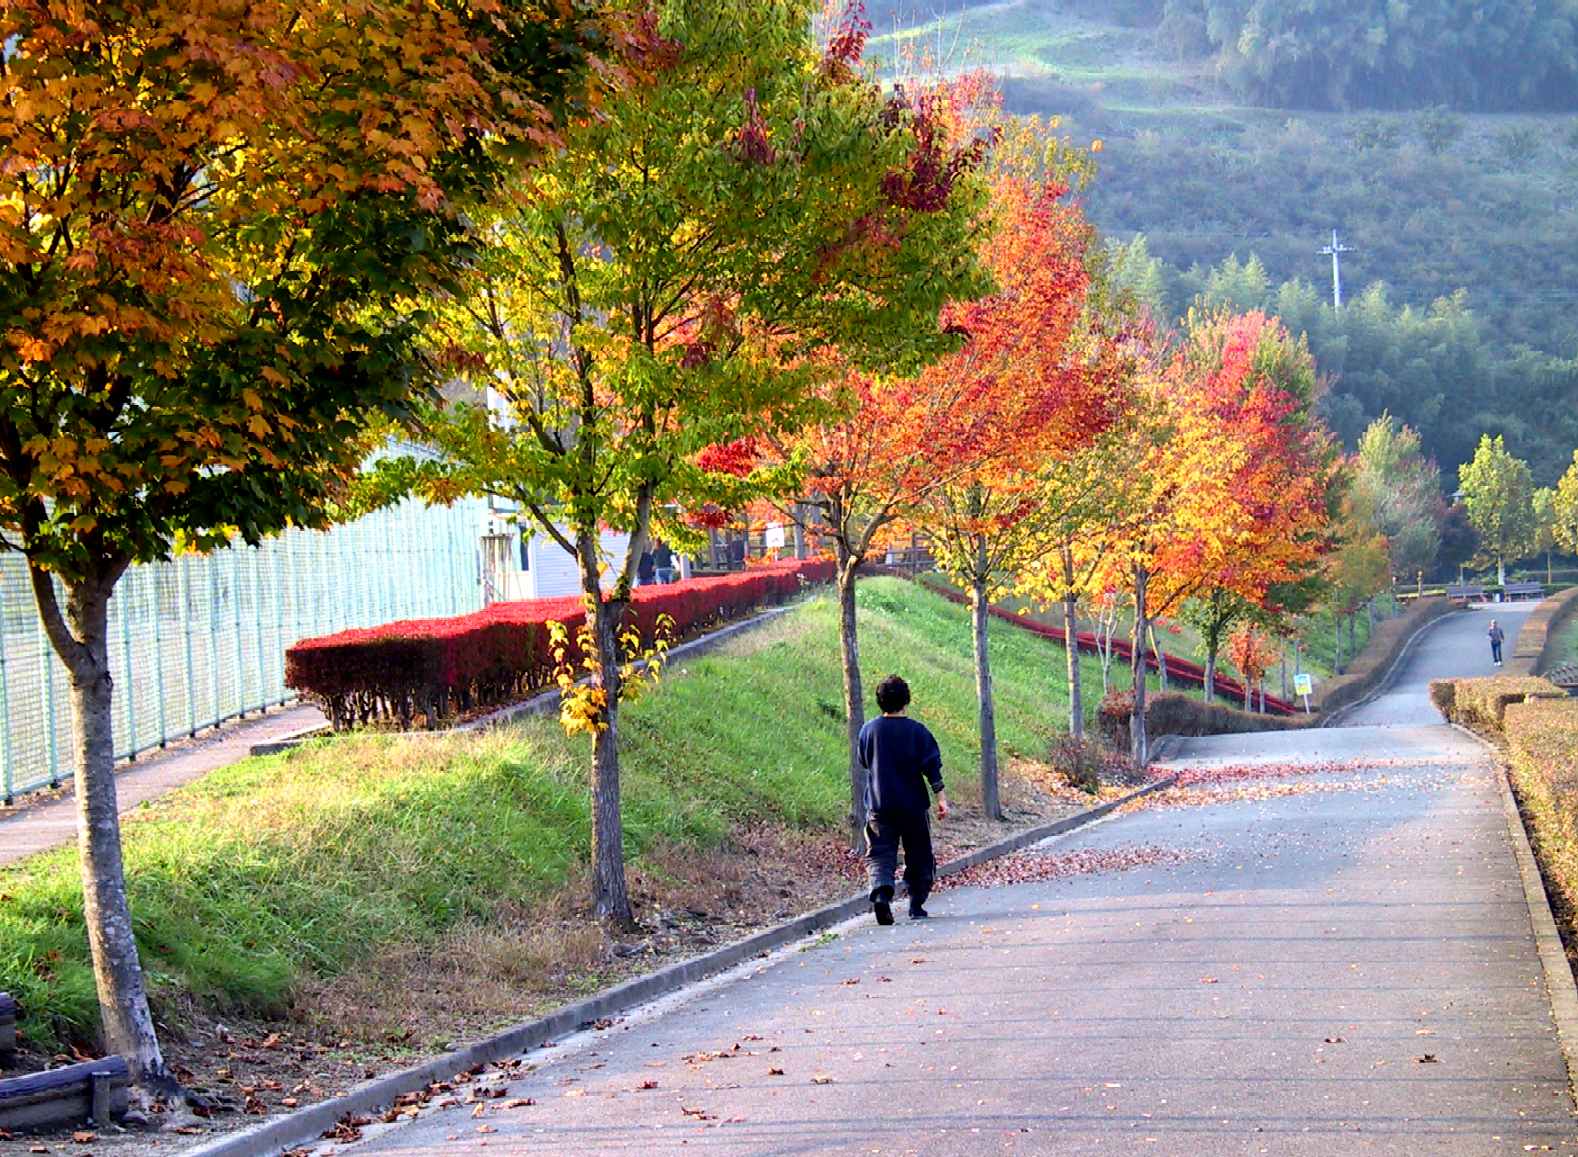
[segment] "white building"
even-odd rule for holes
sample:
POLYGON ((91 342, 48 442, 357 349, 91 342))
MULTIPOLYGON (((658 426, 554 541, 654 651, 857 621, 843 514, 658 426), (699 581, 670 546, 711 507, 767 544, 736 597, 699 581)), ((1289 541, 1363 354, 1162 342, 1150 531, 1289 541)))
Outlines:
MULTIPOLYGON (((513 506, 500 499, 489 499, 481 541, 484 603, 579 595, 581 591, 578 562, 558 542, 535 526, 529 515, 517 519, 513 506)), ((605 531, 601 537, 602 554, 610 563, 610 571, 605 575, 604 588, 612 586, 613 568, 623 562, 629 541, 628 534, 605 531)))

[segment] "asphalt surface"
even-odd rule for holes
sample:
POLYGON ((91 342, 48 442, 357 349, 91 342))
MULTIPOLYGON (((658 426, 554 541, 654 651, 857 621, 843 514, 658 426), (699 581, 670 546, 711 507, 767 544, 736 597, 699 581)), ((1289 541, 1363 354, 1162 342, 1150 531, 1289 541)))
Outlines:
POLYGON ((1487 633, 1491 620, 1495 620, 1505 632, 1504 656, 1509 658, 1522 623, 1537 605, 1534 601, 1479 606, 1445 616, 1427 628, 1407 655, 1385 695, 1343 716, 1344 726, 1440 724, 1441 718, 1428 699, 1429 680, 1446 676, 1486 676, 1496 674, 1498 669, 1492 663, 1487 633))
POLYGON ((1041 882, 947 890, 932 899, 933 920, 881 929, 864 920, 612 1025, 531 1054, 508 1078, 508 1098, 433 1110, 413 1123, 372 1127, 352 1153, 901 1153, 1450 1154, 1578 1152, 1567 1080, 1491 765, 1478 745, 1418 710, 1421 680, 1475 667, 1485 619, 1437 626, 1403 669, 1396 690, 1366 709, 1367 726, 1193 741, 1174 762, 1204 777, 1165 804, 1141 809, 1039 847, 1040 863, 1081 871, 1041 882))

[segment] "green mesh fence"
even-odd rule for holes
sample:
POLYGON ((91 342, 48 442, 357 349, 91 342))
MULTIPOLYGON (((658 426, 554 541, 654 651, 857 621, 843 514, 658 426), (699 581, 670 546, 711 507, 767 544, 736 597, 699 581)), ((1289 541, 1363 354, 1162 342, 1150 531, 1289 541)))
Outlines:
MULTIPOLYGON (((283 682, 284 650, 301 638, 401 619, 467 613, 482 605, 477 540, 484 522, 481 503, 465 501, 443 509, 408 502, 325 532, 290 531, 255 548, 245 547, 134 568, 121 580, 109 609, 117 758, 128 758, 232 718, 292 699, 283 682)), ((0 792, 8 803, 17 794, 70 779, 71 717, 67 674, 44 636, 22 560, 12 553, 0 555, 0 792)))

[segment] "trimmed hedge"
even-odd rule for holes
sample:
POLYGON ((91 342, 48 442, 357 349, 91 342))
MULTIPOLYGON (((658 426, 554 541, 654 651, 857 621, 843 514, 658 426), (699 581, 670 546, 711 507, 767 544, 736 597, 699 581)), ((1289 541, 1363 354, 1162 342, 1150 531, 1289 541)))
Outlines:
POLYGON ((1450 720, 1482 734, 1505 739, 1505 717, 1509 706, 1541 700, 1567 700, 1565 692, 1544 679, 1528 676, 1499 676, 1495 677, 1433 681, 1430 687, 1431 700, 1450 720))
MULTIPOLYGON (((409 728, 419 715, 431 726, 459 711, 512 702, 552 685, 555 665, 550 648, 549 622, 563 622, 573 638, 586 617, 580 597, 498 603, 472 614, 449 618, 402 621, 300 641, 286 652, 285 684, 319 702, 337 730, 381 721, 409 728)), ((807 584, 831 581, 835 564, 825 560, 797 560, 754 568, 742 573, 635 589, 625 620, 646 639, 652 638, 660 615, 672 618, 675 638, 681 638, 765 604, 785 600, 807 584)))
POLYGON ((1527 618, 1514 642, 1513 651, 1508 663, 1509 674, 1546 674, 1556 661, 1555 645, 1560 629, 1574 613, 1578 613, 1578 586, 1544 599, 1527 618))
POLYGON ((1558 915, 1571 945, 1578 911, 1578 700, 1541 698, 1507 706, 1504 719, 1510 777, 1526 817, 1532 840, 1558 915))

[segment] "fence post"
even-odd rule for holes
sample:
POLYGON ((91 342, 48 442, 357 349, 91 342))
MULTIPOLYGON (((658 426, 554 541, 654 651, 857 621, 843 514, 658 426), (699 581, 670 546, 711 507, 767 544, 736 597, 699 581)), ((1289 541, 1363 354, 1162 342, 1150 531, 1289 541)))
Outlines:
POLYGON ((8 635, 8 619, 5 613, 4 587, 0 584, 0 777, 3 781, 3 802, 9 806, 15 799, 15 779, 13 767, 11 744, 11 726, 7 683, 6 658, 6 643, 8 635))
POLYGON ((43 710, 47 757, 51 789, 60 787, 56 719, 53 651, 43 629, 42 618, 38 618, 37 635, 39 652, 43 670, 43 710))
POLYGON ((266 664, 265 653, 262 572, 264 565, 263 545, 254 549, 254 564, 252 568, 255 628, 254 632, 257 684, 255 701, 260 712, 266 709, 269 698, 266 682, 266 664))
POLYGON ((135 705, 135 685, 132 668, 132 650, 131 615, 128 609, 131 593, 131 583, 126 581, 138 578, 133 571, 122 578, 117 596, 112 596, 111 605, 120 620, 122 649, 124 688, 122 697, 125 703, 125 719, 127 735, 126 757, 134 762, 138 750, 135 705))
POLYGON ((168 736, 167 714, 165 702, 163 640, 161 627, 162 621, 162 588, 166 585, 159 580, 168 578, 164 564, 149 564, 157 568, 150 571, 153 589, 151 623, 154 669, 154 693, 159 737, 158 744, 161 748, 167 746, 168 736))
POLYGON ((217 567, 212 556, 205 556, 204 561, 207 578, 208 594, 209 645, 208 650, 211 691, 210 700, 212 708, 211 726, 217 726, 221 716, 220 687, 218 594, 216 589, 217 567))
POLYGON ((245 687, 246 669, 244 653, 244 641, 242 597, 242 554, 234 545, 228 549, 231 557, 231 589, 234 606, 236 713, 238 717, 245 717, 247 698, 245 687))
POLYGON ((178 578, 182 632, 184 637, 186 696, 188 711, 188 729, 190 737, 195 737, 197 729, 196 717, 194 649, 192 640, 193 620, 190 596, 190 555, 180 555, 178 578))

